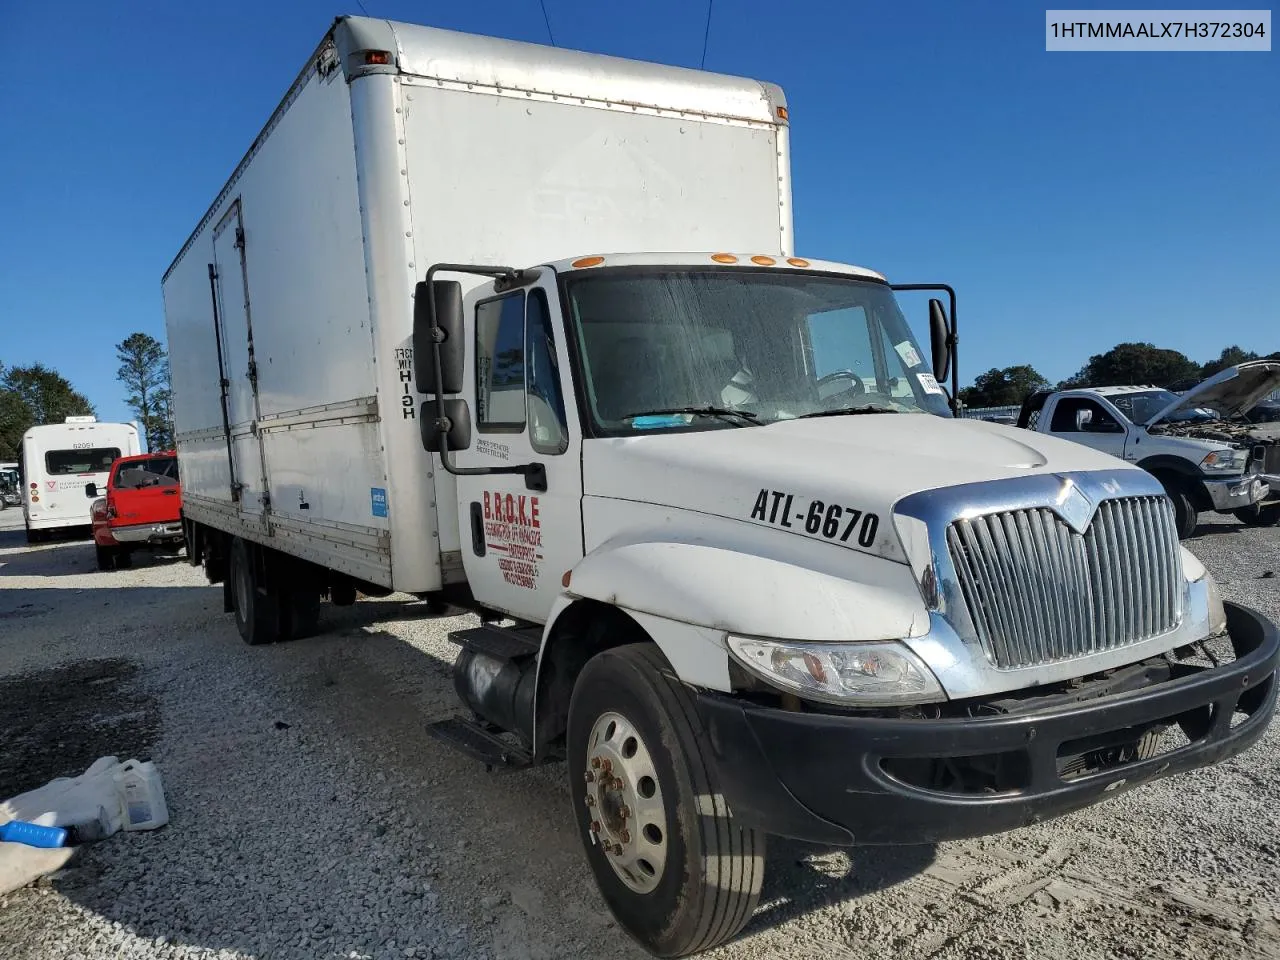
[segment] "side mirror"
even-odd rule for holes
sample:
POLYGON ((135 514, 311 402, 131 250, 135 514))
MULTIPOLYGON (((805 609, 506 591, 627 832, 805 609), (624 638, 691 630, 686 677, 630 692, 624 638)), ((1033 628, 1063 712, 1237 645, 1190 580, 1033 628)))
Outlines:
POLYGON ((1092 419, 1092 411, 1083 409, 1075 412, 1075 429, 1079 432, 1093 432, 1092 419))
POLYGON ((90 498, 97 498, 99 495, 96 483, 90 482, 85 485, 85 495, 90 498))
POLYGON ((438 427, 436 414, 437 408, 435 401, 427 401, 422 404, 419 413, 420 434, 423 446, 428 452, 437 453, 441 452, 441 440, 446 441, 448 450, 460 450, 469 448, 471 437, 471 421, 467 402, 462 399, 450 399, 445 401, 445 415, 448 422, 447 430, 443 431, 438 427))
POLYGON ((413 328, 413 350, 416 389, 422 394, 455 394, 462 391, 465 359, 465 342, 461 282, 434 280, 430 294, 425 280, 418 282, 415 289, 413 328), (432 297, 435 304, 436 320, 440 336, 439 348, 441 384, 436 384, 431 315, 432 297))
POLYGON ((944 307, 939 299, 934 298, 929 300, 931 352, 933 376, 940 384, 946 381, 950 369, 951 361, 950 343, 951 331, 944 307))

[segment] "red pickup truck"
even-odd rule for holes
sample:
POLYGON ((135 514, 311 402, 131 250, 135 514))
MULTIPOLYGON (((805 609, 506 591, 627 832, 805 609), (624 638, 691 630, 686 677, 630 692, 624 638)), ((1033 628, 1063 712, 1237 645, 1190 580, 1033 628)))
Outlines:
POLYGON ((144 547, 180 544, 184 538, 181 520, 181 490, 176 453, 168 452, 121 457, 113 463, 105 489, 100 491, 93 483, 86 486, 88 496, 100 496, 91 506, 92 527, 99 570, 110 570, 130 565, 132 551, 144 547))

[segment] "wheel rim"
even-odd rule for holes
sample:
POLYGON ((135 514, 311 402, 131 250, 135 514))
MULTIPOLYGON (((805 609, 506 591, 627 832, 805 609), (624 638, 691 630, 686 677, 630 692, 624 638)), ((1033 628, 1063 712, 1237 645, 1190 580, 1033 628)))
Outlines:
POLYGON ((591 841, 600 846, 615 873, 626 886, 639 893, 649 893, 657 887, 662 877, 668 850, 667 820, 661 787, 651 754, 635 726, 621 714, 608 712, 601 715, 593 725, 588 742, 585 779, 591 841))

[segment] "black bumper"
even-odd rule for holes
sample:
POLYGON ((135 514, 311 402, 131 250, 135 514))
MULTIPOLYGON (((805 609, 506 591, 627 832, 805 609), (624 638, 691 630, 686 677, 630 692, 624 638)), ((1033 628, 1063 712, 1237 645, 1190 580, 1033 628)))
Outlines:
POLYGON ((1053 818, 1162 777, 1220 762, 1246 749, 1262 735, 1276 708, 1280 634, 1266 618, 1247 608, 1227 603, 1228 628, 1238 657, 1233 662, 1134 691, 1034 712, 966 719, 905 720, 794 712, 759 707, 725 695, 701 694, 698 700, 725 794, 736 819, 771 834, 836 845, 923 843, 991 834, 1053 818), (1059 752, 1069 755, 1079 743, 1171 723, 1181 726, 1190 742, 1148 759, 1136 759, 1068 780, 1060 771, 1059 752), (990 758, 999 755, 1002 762, 1024 772, 1024 784, 995 794, 931 789, 902 780, 888 772, 916 760, 990 758))

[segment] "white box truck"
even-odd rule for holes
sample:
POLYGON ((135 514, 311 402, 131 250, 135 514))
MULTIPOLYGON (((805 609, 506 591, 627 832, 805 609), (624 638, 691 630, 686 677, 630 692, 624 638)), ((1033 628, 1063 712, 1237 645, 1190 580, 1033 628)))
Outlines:
POLYGON ((1148 781, 1232 757, 1257 740, 1275 709, 1279 637, 1262 615, 1222 600, 1206 569, 1178 545, 1168 498, 1148 473, 1075 443, 951 416, 942 386, 954 356, 954 294, 930 301, 930 364, 882 275, 793 254, 786 101, 770 84, 363 18, 339 18, 163 276, 188 543, 251 645, 314 631, 319 603, 399 590, 472 608, 482 625, 455 635, 461 716, 433 725, 434 733, 493 767, 565 760, 581 842, 604 899, 628 933, 659 956, 692 954, 730 938, 748 921, 761 890, 766 834, 837 844, 926 842, 1002 831, 1077 809, 1148 781))
POLYGON ((47 540, 55 530, 76 527, 88 527, 91 522, 90 508, 97 496, 96 487, 105 485, 112 463, 118 458, 140 453, 139 434, 135 425, 127 423, 98 422, 94 416, 68 416, 62 424, 36 425, 25 432, 20 450, 19 468, 27 543, 47 540))

